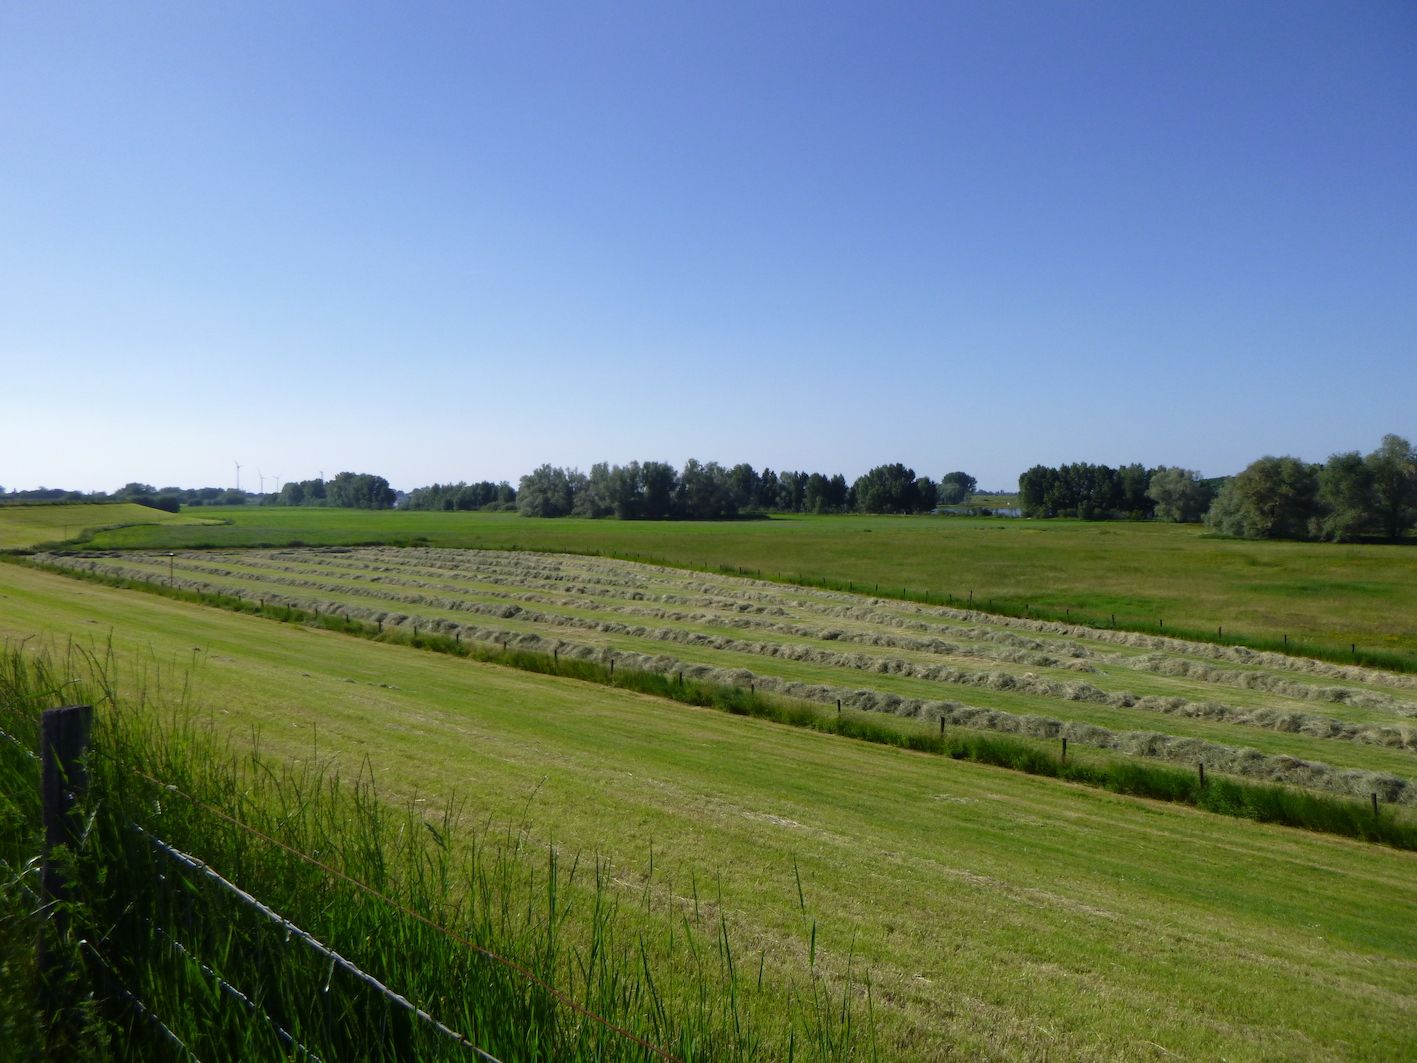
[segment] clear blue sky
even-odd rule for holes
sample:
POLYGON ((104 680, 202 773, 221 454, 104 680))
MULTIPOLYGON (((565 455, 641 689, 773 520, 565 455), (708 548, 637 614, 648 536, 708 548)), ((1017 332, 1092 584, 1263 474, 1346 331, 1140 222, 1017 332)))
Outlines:
POLYGON ((1269 452, 1320 460, 1338 450, 1372 450, 1386 431, 1417 438, 1417 6, 1410 2, 747 4, 0 3, 0 485, 112 489, 129 480, 188 486, 243 484, 369 470, 405 489, 436 481, 515 478, 539 464, 698 459, 856 474, 895 460, 935 477, 959 467, 1000 488, 1035 462, 1175 463, 1219 476, 1269 452))

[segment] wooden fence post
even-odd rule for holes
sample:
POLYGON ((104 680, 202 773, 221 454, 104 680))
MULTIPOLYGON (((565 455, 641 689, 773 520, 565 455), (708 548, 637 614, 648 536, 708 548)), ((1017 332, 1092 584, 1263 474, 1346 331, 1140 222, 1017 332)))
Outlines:
POLYGON ((88 778, 83 756, 88 745, 93 713, 91 705, 75 705, 46 710, 42 713, 40 742, 42 819, 44 830, 40 886, 41 903, 49 908, 49 918, 40 931, 37 955, 42 991, 49 1000, 51 1012, 67 1011, 61 997, 65 961, 62 948, 68 934, 68 915, 65 905, 72 893, 66 874, 67 860, 54 858, 54 849, 63 846, 72 855, 80 838, 82 818, 78 807, 86 793, 88 778))

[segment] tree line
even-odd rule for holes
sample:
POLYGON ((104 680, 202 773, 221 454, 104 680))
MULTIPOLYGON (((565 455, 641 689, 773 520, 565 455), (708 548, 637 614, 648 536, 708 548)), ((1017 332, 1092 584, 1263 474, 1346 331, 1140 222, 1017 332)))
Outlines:
POLYGON ((1065 516, 1089 520, 1122 519, 1142 520, 1155 518, 1169 521, 1192 522, 1202 520, 1218 487, 1218 481, 1205 480, 1194 470, 1163 466, 1151 469, 1135 463, 1118 468, 1087 463, 1075 463, 1054 467, 1035 465, 1019 477, 1019 508, 1024 516, 1047 518, 1065 516))
POLYGON ((1294 457, 1262 456, 1224 484, 1205 518, 1208 525, 1223 534, 1248 538, 1284 538, 1351 541, 1372 536, 1398 542, 1417 522, 1417 450, 1404 438, 1389 433, 1375 450, 1365 455, 1355 451, 1334 454, 1322 465, 1306 463, 1294 457))
POLYGON ((521 478, 516 494, 516 511, 528 517, 553 517, 575 515, 594 518, 718 520, 755 512, 832 513, 854 512, 889 513, 927 512, 942 504, 967 503, 977 486, 974 477, 962 472, 949 473, 938 483, 901 464, 878 466, 849 484, 841 473, 758 470, 745 463, 730 467, 689 459, 680 471, 664 462, 649 461, 615 465, 603 462, 593 465, 588 473, 545 464, 521 478))
POLYGON ((1308 463, 1291 456, 1259 458, 1233 477, 1206 480, 1193 470, 1166 466, 1148 469, 1136 463, 1118 468, 1082 463, 1053 467, 1038 465, 1027 470, 1019 479, 1019 506, 1024 516, 1043 518, 1065 516, 1086 519, 1156 519, 1181 522, 1204 522, 1220 534, 1245 538, 1279 538, 1350 541, 1366 538, 1401 539, 1417 522, 1417 452, 1405 438, 1389 434, 1376 449, 1365 455, 1355 451, 1334 454, 1323 464, 1308 463))
POLYGON ((515 508, 517 492, 508 482, 493 483, 489 481, 480 481, 475 483, 435 484, 411 490, 401 502, 401 507, 416 510, 439 511, 509 510, 515 508))
POLYGON ((398 500, 397 494, 384 477, 366 473, 341 472, 331 480, 318 479, 285 482, 278 492, 260 493, 220 487, 184 488, 174 486, 156 487, 140 482, 130 482, 112 492, 88 492, 42 487, 37 489, 0 493, 5 500, 41 502, 82 502, 93 503, 130 502, 174 513, 185 507, 245 505, 250 504, 376 509, 392 508, 398 500))
MULTIPOLYGON (((429 485, 400 496, 383 476, 343 471, 333 478, 285 482, 277 493, 260 493, 213 487, 188 489, 131 482, 111 493, 44 488, 0 494, 12 501, 133 502, 175 512, 183 506, 254 504, 374 509, 399 507, 423 510, 513 510, 532 517, 577 516, 624 519, 730 519, 753 512, 909 514, 968 504, 978 486, 974 477, 959 470, 934 480, 898 462, 876 466, 849 484, 842 474, 753 468, 745 462, 731 467, 689 459, 680 470, 665 462, 596 463, 588 473, 546 464, 520 478, 517 488, 505 481, 429 485)), ((1019 479, 1019 509, 1024 516, 1205 522, 1220 534, 1248 538, 1286 538, 1343 541, 1380 537, 1397 542, 1417 524, 1417 452, 1405 438, 1390 434, 1371 453, 1343 452, 1318 465, 1292 457, 1262 456, 1233 477, 1206 479, 1193 469, 1132 463, 1118 468, 1088 463, 1031 467, 1019 479)))

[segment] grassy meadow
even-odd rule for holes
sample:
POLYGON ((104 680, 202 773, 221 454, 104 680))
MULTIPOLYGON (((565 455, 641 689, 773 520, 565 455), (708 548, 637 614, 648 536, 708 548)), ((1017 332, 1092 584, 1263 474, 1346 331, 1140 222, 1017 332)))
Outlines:
POLYGON ((289 548, 239 551, 128 552, 117 556, 36 555, 37 562, 60 570, 180 593, 218 595, 231 602, 355 624, 368 633, 403 639, 418 634, 580 660, 728 687, 749 688, 892 720, 904 732, 926 733, 949 726, 1072 742, 1075 756, 1088 749, 1228 773, 1405 805, 1417 804, 1417 678, 1165 638, 1023 619, 582 555, 402 548, 289 548))
POLYGON ((1200 526, 1121 522, 1036 521, 1002 518, 835 516, 793 516, 735 522, 628 522, 576 519, 536 520, 503 513, 378 512, 270 507, 232 507, 202 511, 230 522, 220 527, 129 527, 101 533, 84 545, 101 549, 271 546, 298 543, 313 545, 392 544, 599 553, 695 568, 740 570, 783 581, 830 581, 834 586, 940 600, 947 596, 995 611, 1031 614, 1136 630, 1150 630, 1345 659, 1355 645, 1361 659, 1417 670, 1417 550, 1410 545, 1338 544, 1227 540, 1211 536, 1200 526))
POLYGON ((239 736, 257 731, 268 755, 321 760, 355 773, 368 756, 384 797, 441 806, 454 794, 487 821, 525 824, 531 840, 609 861, 614 890, 665 913, 711 904, 742 963, 761 973, 764 1015, 815 966, 814 983, 837 989, 869 974, 873 1042, 881 1058, 1404 1058, 1417 1052, 1417 854, 1197 811, 678 705, 657 699, 104 587, 12 565, 0 566, 0 638, 31 644, 112 646, 124 688, 185 695, 194 712, 239 736))
POLYGON ((15 504, 0 504, 0 550, 28 548, 44 543, 87 537, 113 528, 143 526, 195 527, 212 524, 213 520, 186 514, 173 514, 133 503, 15 504))

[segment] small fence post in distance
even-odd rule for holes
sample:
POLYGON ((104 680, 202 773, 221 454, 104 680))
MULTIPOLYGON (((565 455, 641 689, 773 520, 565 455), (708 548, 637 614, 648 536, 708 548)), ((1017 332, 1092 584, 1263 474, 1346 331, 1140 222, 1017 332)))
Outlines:
POLYGON ((93 713, 92 705, 75 705, 46 710, 42 713, 40 742, 42 819, 44 834, 40 885, 42 902, 51 908, 48 924, 40 930, 38 957, 42 991, 50 998, 53 1011, 64 1010, 56 995, 61 984, 63 956, 51 945, 63 942, 68 932, 68 919, 64 904, 71 895, 63 861, 54 860, 53 850, 63 845, 72 854, 77 847, 82 823, 78 807, 87 790, 88 777, 83 757, 89 742, 93 713))
POLYGON ((1066 763, 1067 753, 1067 745, 1068 741, 1066 737, 1062 737, 1061 762, 1066 763))
POLYGON ((836 702, 837 712, 838 716, 840 716, 842 712, 842 704, 841 699, 838 698, 836 702))
POLYGON ((1376 792, 1372 792, 1371 798, 1373 813, 1376 818, 1379 814, 1378 796, 1376 792))
POLYGON ((942 714, 939 718, 940 736, 943 737, 945 732, 945 718, 942 714))
POLYGON ((1203 762, 1198 762, 1199 783, 1202 788, 1205 786, 1205 768, 1203 762))

